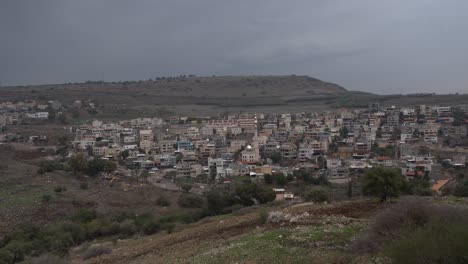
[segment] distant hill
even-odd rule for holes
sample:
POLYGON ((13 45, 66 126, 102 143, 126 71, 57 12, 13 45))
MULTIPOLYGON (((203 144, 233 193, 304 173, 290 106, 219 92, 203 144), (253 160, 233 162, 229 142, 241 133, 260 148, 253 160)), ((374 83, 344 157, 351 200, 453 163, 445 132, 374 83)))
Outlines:
POLYGON ((34 99, 51 100, 55 99, 69 103, 75 100, 82 100, 91 99, 102 105, 108 106, 112 109, 124 105, 128 108, 140 108, 145 106, 149 108, 160 107, 166 107, 175 112, 188 112, 199 111, 208 113, 220 111, 227 107, 242 108, 242 109, 263 106, 283 106, 292 101, 296 105, 298 101, 317 100, 324 100, 328 98, 345 95, 349 92, 339 85, 319 80, 313 77, 289 75, 291 76, 223 76, 201 77, 164 77, 154 80, 114 82, 94 82, 59 84, 27 86, 5 87, 0 88, 0 96, 5 100, 15 100, 34 99), (180 109, 189 105, 194 107, 188 109, 180 109))
POLYGON ((363 92, 349 91, 339 85, 307 76, 287 75, 289 76, 223 76, 201 77, 190 76, 176 77, 162 77, 155 80, 112 82, 94 82, 41 85, 0 87, 0 100, 23 100, 27 99, 46 100, 57 100, 67 103, 71 103, 76 100, 91 100, 102 107, 95 118, 122 118, 142 116, 153 116, 173 114, 196 115, 209 115, 227 111, 284 112, 294 112, 330 110, 343 107, 366 107, 369 101, 377 101, 386 105, 405 105, 419 103, 452 103, 465 100, 468 96, 442 95, 410 96, 400 95, 382 96, 363 92))

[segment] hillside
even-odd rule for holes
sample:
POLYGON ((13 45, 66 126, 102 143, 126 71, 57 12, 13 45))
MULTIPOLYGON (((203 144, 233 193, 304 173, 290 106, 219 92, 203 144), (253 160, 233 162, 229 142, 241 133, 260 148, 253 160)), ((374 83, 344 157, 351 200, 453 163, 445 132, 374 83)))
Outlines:
MULTIPOLYGON (((265 224, 259 223, 259 212, 263 209, 247 208, 235 214, 212 217, 178 230, 171 234, 159 234, 139 239, 118 241, 111 255, 105 256, 99 260, 96 258, 84 263, 225 263, 310 263, 311 258, 317 263, 348 263, 351 258, 352 254, 343 252, 344 247, 352 241, 353 237, 366 227, 368 223, 368 218, 384 207, 381 203, 365 200, 324 205, 316 205, 309 203, 293 205, 274 206, 264 209, 284 216, 271 223, 265 224)), ((75 248, 76 257, 72 259, 74 263, 82 263, 79 254, 80 248, 75 248)), ((371 263, 369 257, 363 256, 360 263, 371 263)))
POLYGON ((367 107, 369 102, 379 102, 383 105, 388 106, 394 105, 403 106, 418 104, 448 104, 467 103, 468 95, 457 95, 413 94, 378 95, 364 92, 349 91, 338 85, 307 76, 288 75, 290 76, 223 76, 201 77, 162 77, 154 80, 113 82, 96 82, 19 86, 0 87, 0 95, 1 101, 39 100, 43 102, 47 100, 58 100, 70 106, 76 99, 86 102, 93 102, 98 105, 98 111, 91 117, 84 111, 81 116, 85 119, 96 118, 104 119, 131 118, 146 116, 165 116, 177 114, 193 116, 216 115, 227 111, 232 112, 248 111, 253 112, 313 112, 330 110, 341 108, 367 107))
POLYGON ((277 107, 286 109, 292 105, 297 105, 299 101, 316 100, 323 101, 327 99, 348 94, 347 90, 338 85, 306 76, 223 76, 215 77, 175 77, 153 80, 130 82, 94 82, 28 86, 0 87, 0 97, 4 100, 23 100, 27 99, 46 100, 58 100, 70 104, 76 100, 93 100, 104 107, 104 115, 108 114, 112 116, 116 109, 126 108, 126 115, 136 115, 140 113, 156 114, 160 113, 162 108, 175 113, 189 113, 206 114, 224 111, 226 107, 238 110, 247 110, 257 107, 277 107))

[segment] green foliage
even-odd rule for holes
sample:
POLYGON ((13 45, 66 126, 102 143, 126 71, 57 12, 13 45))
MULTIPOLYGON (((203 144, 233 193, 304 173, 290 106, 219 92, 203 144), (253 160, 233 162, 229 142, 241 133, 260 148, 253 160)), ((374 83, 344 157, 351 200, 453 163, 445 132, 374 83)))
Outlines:
POLYGON ((156 233, 160 230, 160 224, 154 220, 150 221, 148 221, 143 224, 142 229, 143 233, 147 235, 150 235, 156 233))
POLYGON ((398 170, 389 168, 380 167, 376 167, 369 170, 364 176, 362 188, 364 195, 377 196, 383 201, 390 197, 397 197, 404 188, 405 182, 403 178, 400 174, 398 170))
POLYGON ((204 204, 204 199, 198 195, 185 193, 181 195, 180 195, 177 201, 177 204, 182 207, 187 208, 202 208, 204 204))
POLYGON ((102 246, 92 246, 85 251, 82 256, 82 260, 87 260, 92 258, 99 257, 106 254, 109 254, 113 251, 110 248, 102 246))
POLYGON ((170 206, 170 202, 168 201, 166 197, 162 196, 160 196, 156 201, 156 205, 163 207, 165 207, 170 206))
POLYGON ((262 204, 267 203, 271 201, 275 200, 276 196, 275 192, 270 188, 262 187, 257 187, 255 195, 255 198, 262 204))
POLYGON ((281 186, 285 186, 287 184, 287 180, 285 176, 283 174, 279 174, 274 177, 276 185, 281 186))
POLYGON ((313 188, 311 189, 305 193, 304 198, 307 201, 311 201, 319 203, 325 202, 329 201, 329 197, 327 192, 324 190, 320 188, 313 188))
POLYGON ((66 191, 67 190, 66 187, 58 186, 54 188, 54 190, 56 193, 60 193, 66 191))
POLYGON ((80 185, 80 189, 84 190, 88 189, 88 183, 86 182, 81 182, 80 185))
POLYGON ((274 152, 274 153, 270 155, 270 158, 274 164, 275 162, 276 164, 281 162, 282 160, 282 156, 280 152, 274 152))
POLYGON ((229 198, 222 192, 218 190, 211 190, 206 194, 207 200, 207 213, 210 215, 214 215, 219 214, 223 211, 224 207, 230 205, 229 202, 229 198))
POLYGON ((109 173, 113 171, 117 168, 116 164, 114 162, 97 158, 96 158, 88 162, 87 161, 86 170, 86 174, 92 177, 97 176, 100 172, 104 172, 109 173))
POLYGON ((273 184, 273 176, 270 174, 265 174, 264 176, 264 180, 266 184, 273 184))
POLYGON ((454 191, 454 196, 461 197, 468 197, 468 180, 463 180, 457 184, 454 191))
POLYGON ((81 209, 73 218, 74 221, 82 223, 86 223, 91 221, 97 218, 97 214, 95 211, 91 210, 81 209))
POLYGON ((192 185, 191 184, 183 183, 181 185, 181 190, 182 188, 183 192, 187 193, 192 189, 192 185))
POLYGON ((52 172, 56 170, 61 170, 63 169, 63 165, 60 162, 47 160, 44 160, 40 162, 38 172, 39 174, 43 174, 46 172, 52 172))
POLYGON ((129 150, 125 150, 121 152, 120 153, 120 157, 124 159, 127 159, 129 156, 129 150))
POLYGON ((128 219, 119 224, 120 233, 125 236, 130 236, 136 233, 137 229, 135 223, 135 221, 130 219, 128 219))
POLYGON ((468 226, 465 222, 456 221, 452 222, 434 221, 424 227, 420 227, 412 231, 406 236, 391 243, 387 247, 385 251, 390 258, 396 263, 406 264, 451 263, 466 263, 468 259, 466 255, 468 251, 468 243, 465 242, 468 235, 468 226))
POLYGON ((69 159, 68 163, 73 172, 73 173, 77 174, 78 173, 83 173, 86 171, 87 167, 87 161, 86 157, 82 154, 78 154, 74 156, 73 156, 69 159))
POLYGON ((43 194, 41 198, 41 200, 42 202, 47 204, 48 203, 52 200, 52 196, 49 194, 43 194))
POLYGON ((431 196, 433 195, 433 191, 431 189, 431 183, 427 180, 411 180, 413 181, 409 181, 406 185, 406 193, 413 195, 424 196, 431 196))
POLYGON ((262 225, 267 223, 268 217, 268 212, 264 210, 262 210, 261 212, 260 210, 259 217, 259 223, 262 224, 262 225))

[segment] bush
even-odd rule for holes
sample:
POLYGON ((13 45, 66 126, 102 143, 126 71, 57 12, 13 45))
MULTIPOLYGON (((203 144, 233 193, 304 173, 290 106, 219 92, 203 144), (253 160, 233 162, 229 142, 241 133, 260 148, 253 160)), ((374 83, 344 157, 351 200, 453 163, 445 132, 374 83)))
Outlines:
POLYGON ((73 218, 73 220, 78 222, 83 223, 89 222, 97 218, 97 215, 95 211, 93 210, 81 209, 73 218))
POLYGON ((52 200, 52 196, 49 194, 43 194, 41 198, 41 201, 44 203, 48 203, 52 200))
POLYGON ((88 189, 88 183, 86 182, 81 182, 80 185, 80 189, 84 190, 87 189, 88 189))
POLYGON ((276 185, 281 186, 285 186, 288 182, 286 178, 283 174, 278 174, 280 175, 276 175, 274 179, 276 184, 276 185))
POLYGON ((127 219, 129 220, 126 220, 121 223, 120 222, 119 230, 120 228, 120 233, 125 236, 130 236, 136 233, 137 229, 134 220, 127 219))
MULTIPOLYGON (((452 241, 449 235, 441 235, 437 233, 440 228, 444 229, 448 233, 459 229, 458 223, 466 224, 468 220, 468 209, 464 208, 447 205, 434 205, 421 198, 412 197, 404 199, 399 203, 394 205, 377 215, 374 221, 370 226, 365 234, 354 242, 351 249, 358 252, 374 252, 388 247, 390 256, 400 259, 395 250, 402 250, 401 254, 414 254, 408 249, 404 253, 405 249, 398 246, 400 242, 406 246, 410 243, 417 243, 424 237, 430 241, 429 237, 435 236, 434 246, 439 248, 440 257, 446 257, 450 252, 446 245, 450 245, 456 248, 464 247, 456 241, 452 241), (434 231, 430 230, 434 227, 434 231)), ((426 255, 419 255, 421 260, 426 255)), ((428 261, 424 263, 441 263, 428 261)), ((407 263, 397 261, 394 263, 407 263)), ((427 249, 421 248, 420 252, 427 249)), ((464 234, 462 229, 460 235, 464 234)), ((442 262, 445 263, 453 263, 451 262, 442 262)), ((415 263, 423 263, 416 261, 415 263)))
POLYGON ((265 174, 264 176, 264 180, 266 184, 272 184, 273 182, 273 176, 270 174, 265 174))
POLYGON ((329 201, 328 193, 325 190, 321 189, 314 188, 306 192, 304 198, 307 201, 311 201, 319 203, 325 202, 329 201))
POLYGON ((454 192, 454 196, 461 197, 468 197, 468 180, 464 180, 464 181, 458 183, 455 188, 454 192))
POLYGON ((160 196, 156 201, 156 205, 163 207, 165 207, 170 206, 170 202, 163 196, 160 196))
POLYGON ((65 264, 66 262, 61 258, 55 255, 48 254, 44 254, 44 255, 39 256, 31 259, 31 264, 65 264))
POLYGON ((262 210, 259 214, 259 223, 263 225, 264 224, 266 224, 268 219, 268 212, 266 210, 262 210))
POLYGON ((56 193, 60 193, 66 191, 67 190, 66 187, 64 187, 58 186, 54 188, 54 190, 56 193))
POLYGON ((160 230, 160 224, 153 220, 147 222, 143 225, 142 230, 144 234, 149 235, 156 233, 160 230))
POLYGON ((262 204, 267 203, 271 201, 275 200, 276 196, 275 192, 270 188, 261 187, 257 187, 254 197, 262 204))
POLYGON ((83 253, 82 258, 82 260, 87 260, 92 258, 99 257, 106 254, 110 254, 112 251, 110 248, 102 246, 94 246, 89 248, 83 253))
POLYGON ((173 232, 175 228, 175 224, 173 223, 168 223, 163 225, 163 229, 167 231, 168 234, 174 233, 173 232))
POLYGON ((0 249, 0 263, 13 263, 14 257, 13 253, 5 249, 0 249))
POLYGON ((394 263, 405 264, 410 264, 419 263, 423 264, 428 263, 466 263, 467 260, 468 244, 465 239, 468 238, 468 226, 465 222, 458 221, 447 223, 440 221, 433 221, 424 227, 420 227, 413 231, 409 235, 394 241, 387 246, 385 250, 386 254, 392 259, 394 263))
POLYGON ((177 203, 180 206, 186 208, 202 208, 204 204, 204 199, 201 197, 197 195, 191 194, 183 194, 179 196, 177 203))

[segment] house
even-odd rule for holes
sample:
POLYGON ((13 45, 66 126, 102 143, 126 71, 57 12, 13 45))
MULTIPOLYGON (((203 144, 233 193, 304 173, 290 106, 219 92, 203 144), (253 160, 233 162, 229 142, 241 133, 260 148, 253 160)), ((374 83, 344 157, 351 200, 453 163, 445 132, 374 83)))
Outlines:
POLYGON ((49 113, 47 112, 37 112, 35 113, 27 113, 26 116, 27 118, 38 119, 48 119, 49 115, 49 113))
POLYGON ((296 159, 297 157, 297 148, 295 144, 289 143, 285 143, 280 146, 280 151, 283 159, 296 159))
POLYGON ((218 179, 226 177, 226 172, 224 166, 224 160, 220 158, 215 159, 209 158, 208 159, 208 166, 210 171, 210 175, 212 173, 216 175, 216 179, 218 179))

